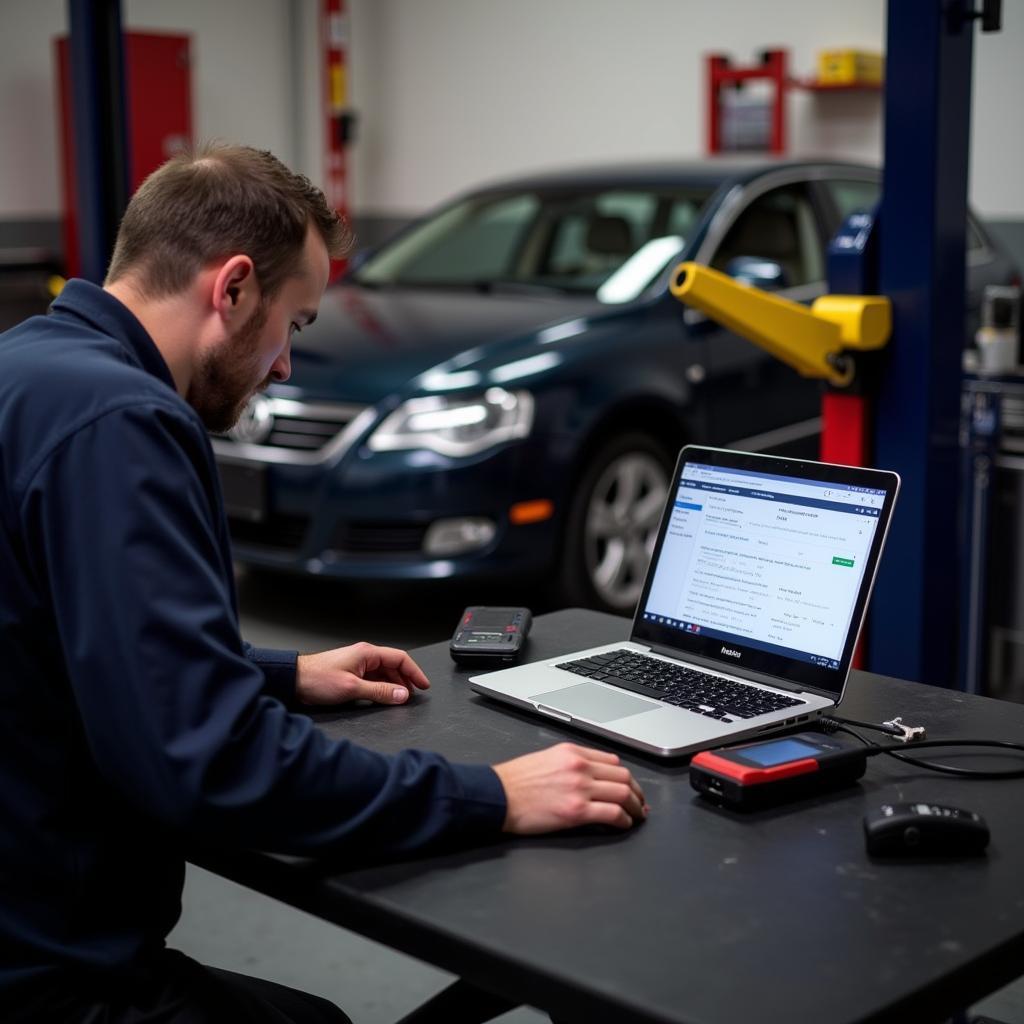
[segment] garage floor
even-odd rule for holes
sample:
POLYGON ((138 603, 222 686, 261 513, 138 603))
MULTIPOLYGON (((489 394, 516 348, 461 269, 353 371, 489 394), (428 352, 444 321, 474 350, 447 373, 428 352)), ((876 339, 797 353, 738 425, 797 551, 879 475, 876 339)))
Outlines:
MULTIPOLYGON (((170 943, 205 963, 263 977, 328 997, 344 1009, 356 1024, 391 1024, 451 982, 452 976, 199 869, 189 868, 182 919, 170 937, 170 943)), ((238 584, 244 637, 254 644, 316 651, 362 639, 409 648, 438 641, 449 636, 462 608, 471 603, 527 604, 538 614, 551 609, 540 594, 516 593, 434 583, 414 587, 346 586, 319 580, 300 580, 242 573, 238 584)), ((1007 1024, 1024 1024, 1024 983, 1019 982, 994 995, 974 1009, 1007 1024)), ((525 1007, 500 1017, 502 1024, 538 1024, 548 1017, 525 1007)))

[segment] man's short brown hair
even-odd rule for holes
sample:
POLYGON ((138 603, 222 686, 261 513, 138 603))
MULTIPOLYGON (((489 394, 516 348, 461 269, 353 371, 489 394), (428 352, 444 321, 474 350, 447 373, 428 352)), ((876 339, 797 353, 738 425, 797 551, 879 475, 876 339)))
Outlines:
POLYGON ((332 260, 344 256, 351 248, 352 234, 325 197, 306 177, 291 171, 271 153, 244 146, 213 144, 176 156, 147 177, 131 199, 122 219, 106 280, 109 284, 130 273, 137 277, 140 288, 150 299, 181 293, 206 265, 238 253, 250 256, 264 300, 272 298, 288 278, 298 271, 309 225, 313 225, 321 235, 332 260))

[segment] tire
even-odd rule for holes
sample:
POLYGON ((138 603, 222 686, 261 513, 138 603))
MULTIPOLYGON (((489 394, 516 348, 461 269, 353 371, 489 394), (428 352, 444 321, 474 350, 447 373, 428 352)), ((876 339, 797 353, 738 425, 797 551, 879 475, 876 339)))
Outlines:
POLYGON ((567 603, 622 614, 632 614, 640 597, 648 563, 656 539, 669 484, 671 469, 663 447, 647 434, 631 433, 610 439, 592 456, 580 478, 573 498, 563 541, 560 576, 562 594, 567 603))

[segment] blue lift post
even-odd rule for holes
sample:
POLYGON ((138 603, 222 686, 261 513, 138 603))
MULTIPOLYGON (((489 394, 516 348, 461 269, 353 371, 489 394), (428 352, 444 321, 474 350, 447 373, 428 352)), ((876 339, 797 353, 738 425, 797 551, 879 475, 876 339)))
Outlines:
POLYGON ((129 168, 125 104, 126 98, 120 0, 69 0, 69 55, 73 114, 75 175, 79 221, 79 242, 82 276, 98 284, 103 280, 112 250, 119 222, 129 198, 129 168))
POLYGON ((958 501, 958 430, 965 315, 965 244, 974 10, 963 0, 890 0, 888 5, 885 110, 885 160, 878 240, 879 292, 892 300, 893 338, 877 397, 875 464, 901 473, 903 484, 875 591, 869 634, 869 666, 874 672, 952 687, 956 680, 959 590, 957 513, 958 501))

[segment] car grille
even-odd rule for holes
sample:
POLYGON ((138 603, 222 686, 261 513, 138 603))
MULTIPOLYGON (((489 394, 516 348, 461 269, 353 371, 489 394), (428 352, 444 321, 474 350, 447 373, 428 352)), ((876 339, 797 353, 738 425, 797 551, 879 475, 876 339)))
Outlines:
POLYGON ((260 522, 253 522, 231 517, 228 521, 232 540, 244 544, 250 544, 281 551, 298 550, 302 546, 309 524, 309 518, 298 516, 274 515, 260 522))
POLYGON ((228 433, 213 436, 213 445, 218 454, 270 462, 315 462, 328 457, 345 447, 342 434, 364 410, 366 406, 335 403, 310 403, 275 397, 258 395, 250 403, 238 424, 228 433), (249 414, 255 403, 260 405, 262 413, 269 420, 269 432, 253 428, 249 414))
POLYGON ((328 546, 337 551, 353 554, 399 554, 420 551, 427 528, 426 524, 374 522, 343 522, 338 524, 328 546))
POLYGON ((275 420, 275 426, 266 442, 268 445, 294 449, 313 450, 321 448, 340 431, 338 421, 301 417, 280 417, 275 420))

